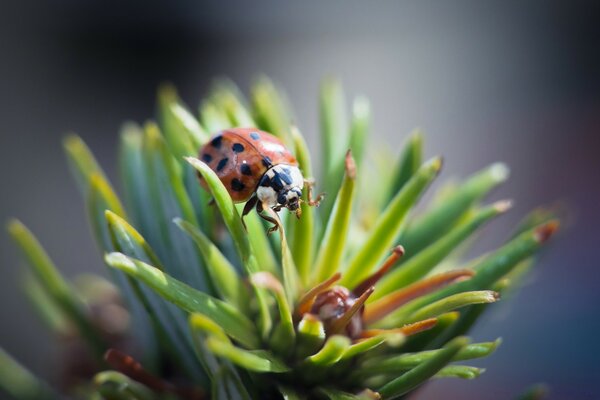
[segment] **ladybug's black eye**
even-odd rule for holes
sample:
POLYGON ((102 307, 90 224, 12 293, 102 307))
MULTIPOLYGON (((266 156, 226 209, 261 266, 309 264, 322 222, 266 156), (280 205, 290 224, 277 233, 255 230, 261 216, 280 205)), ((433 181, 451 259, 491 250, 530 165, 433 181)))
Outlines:
POLYGON ((278 196, 278 200, 277 198, 278 203, 283 205, 286 204, 287 200, 285 193, 280 193, 278 196))

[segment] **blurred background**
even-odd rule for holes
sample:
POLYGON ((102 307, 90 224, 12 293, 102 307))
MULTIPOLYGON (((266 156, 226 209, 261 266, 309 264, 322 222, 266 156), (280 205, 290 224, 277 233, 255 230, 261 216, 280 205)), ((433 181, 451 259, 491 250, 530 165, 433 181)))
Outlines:
MULTIPOLYGON (((515 209, 487 229, 477 248, 481 252, 501 243, 515 223, 533 206, 560 201, 568 206, 569 217, 561 233, 545 251, 529 284, 513 299, 497 304, 472 333, 476 340, 505 339, 497 353, 483 362, 488 372, 475 381, 439 380, 422 389, 420 398, 504 399, 513 397, 533 383, 546 382, 551 388, 550 399, 600 399, 600 281, 598 260, 600 209, 600 10, 599 2, 505 1, 427 1, 383 2, 322 1, 280 2, 274 1, 242 2, 168 2, 160 7, 149 1, 135 5, 117 1, 1 2, 0 11, 0 220, 16 215, 35 232, 65 274, 71 277, 83 271, 106 274, 88 230, 83 205, 63 158, 60 139, 68 131, 78 132, 90 146, 114 182, 117 134, 124 120, 144 121, 153 115, 156 88, 162 81, 172 81, 190 107, 195 108, 215 76, 230 76, 245 92, 255 76, 265 73, 285 88, 296 111, 297 123, 309 138, 312 151, 318 151, 317 95, 320 79, 331 74, 343 80, 349 98, 362 93, 371 99, 373 111, 373 141, 398 151, 408 132, 418 125, 425 130, 427 155, 443 154, 446 162, 442 178, 463 177, 492 162, 503 161, 511 165, 512 177, 493 197, 515 199, 515 209)), ((51 379, 57 349, 20 291, 22 264, 5 234, 0 235, 0 345, 38 374, 51 379)))

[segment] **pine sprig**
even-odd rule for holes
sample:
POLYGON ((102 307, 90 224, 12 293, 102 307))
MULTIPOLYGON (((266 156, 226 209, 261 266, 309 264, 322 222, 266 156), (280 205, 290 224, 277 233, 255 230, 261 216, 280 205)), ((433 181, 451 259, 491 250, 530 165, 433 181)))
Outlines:
MULTIPOLYGON (((218 81, 200 106, 198 116, 185 106, 171 85, 159 89, 157 120, 141 127, 128 122, 121 133, 120 166, 124 202, 113 188, 92 153, 78 136, 70 135, 63 144, 77 184, 84 197, 92 231, 132 320, 129 339, 137 343, 135 348, 114 350, 123 344, 106 332, 96 310, 112 305, 108 300, 99 304, 82 301, 81 295, 60 273, 32 234, 18 221, 9 222, 8 229, 31 269, 26 290, 37 307, 57 335, 71 330, 97 357, 89 361, 98 374, 77 392, 91 398, 336 399, 391 399, 401 397, 435 377, 476 378, 485 370, 455 363, 488 356, 496 350, 501 341, 470 344, 465 335, 481 314, 508 289, 515 288, 532 266, 535 256, 559 225, 553 212, 535 212, 518 227, 515 235, 497 250, 472 261, 458 261, 456 249, 471 242, 481 226, 511 208, 507 200, 482 207, 484 196, 509 176, 504 164, 493 164, 437 198, 416 217, 412 212, 443 166, 439 156, 423 163, 423 132, 411 133, 397 160, 388 160, 394 168, 373 194, 358 190, 359 183, 379 179, 371 173, 366 148, 371 116, 369 102, 363 97, 357 97, 347 118, 342 87, 335 79, 324 82, 320 97, 322 151, 317 186, 328 194, 318 211, 303 204, 302 219, 288 218, 283 210, 278 234, 268 237, 263 223, 254 212, 242 222, 240 205, 235 203, 213 170, 197 158, 199 147, 217 130, 238 126, 255 126, 279 137, 296 155, 305 177, 314 179, 310 153, 304 137, 291 122, 292 111, 284 93, 264 76, 252 88, 249 102, 229 80, 218 81), (198 185, 198 174, 207 182, 208 192, 198 185), (382 209, 378 210, 369 200, 381 199, 382 209), (124 350, 138 351, 139 363, 124 350)), ((2 352, 0 362, 16 379, 0 379, 0 387, 17 399, 52 398, 56 393, 2 352)))

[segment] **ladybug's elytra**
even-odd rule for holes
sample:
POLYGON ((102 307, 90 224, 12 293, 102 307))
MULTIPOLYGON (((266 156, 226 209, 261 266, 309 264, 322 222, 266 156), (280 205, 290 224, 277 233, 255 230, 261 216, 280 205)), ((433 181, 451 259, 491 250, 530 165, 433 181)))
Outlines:
MULTIPOLYGON (((199 156, 218 176, 235 202, 247 202, 244 207, 242 217, 248 214, 255 207, 262 218, 275 224, 268 232, 276 230, 278 225, 277 221, 270 217, 261 213, 265 207, 269 207, 278 212, 284 207, 295 213, 298 218, 301 214, 300 204, 305 183, 308 190, 307 195, 308 199, 307 204, 317 207, 323 195, 318 196, 316 200, 312 200, 312 181, 304 179, 296 159, 280 140, 269 133, 253 128, 230 128, 217 133, 200 149, 199 156)), ((201 185, 206 188, 206 182, 200 177, 201 185)))

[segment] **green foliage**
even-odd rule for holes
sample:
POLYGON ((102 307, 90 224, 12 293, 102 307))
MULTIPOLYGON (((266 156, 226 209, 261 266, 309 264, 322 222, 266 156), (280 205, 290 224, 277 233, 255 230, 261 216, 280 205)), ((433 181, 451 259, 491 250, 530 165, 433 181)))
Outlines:
POLYGON ((52 391, 45 383, 39 380, 21 365, 7 354, 4 350, 0 348, 0 371, 3 371, 0 375, 0 388, 13 397, 17 399, 30 400, 48 400, 57 398, 57 394, 52 391))
MULTIPOLYGON (((316 181, 316 190, 328 192, 318 211, 305 200, 299 221, 282 210, 279 231, 269 238, 262 220, 253 212, 241 221, 241 205, 235 204, 217 174, 195 156, 212 131, 235 126, 254 126, 277 135, 295 154, 305 178, 313 178, 312 158, 303 135, 291 122, 293 114, 283 92, 264 76, 253 85, 249 103, 231 81, 218 80, 195 114, 180 100, 173 86, 165 85, 158 92, 157 123, 123 125, 119 155, 123 203, 85 143, 73 134, 63 143, 75 180, 85 200, 92 231, 132 320, 126 341, 109 334, 93 310, 114 305, 88 300, 60 273, 31 232, 19 221, 11 221, 7 228, 31 269, 24 286, 28 296, 54 333, 75 337, 95 355, 90 364, 97 373, 88 383, 69 392, 70 397, 101 399, 238 399, 391 399, 401 397, 433 378, 448 377, 475 379, 484 369, 453 363, 484 357, 494 352, 500 341, 470 344, 465 335, 489 305, 515 288, 532 267, 537 253, 558 225, 552 211, 534 212, 517 229, 515 235, 497 250, 471 261, 460 261, 457 253, 476 237, 481 226, 509 209, 507 201, 481 206, 485 194, 508 177, 507 167, 496 163, 446 191, 415 217, 413 210, 442 167, 440 156, 423 163, 423 135, 419 130, 409 136, 396 161, 393 173, 372 194, 358 191, 359 183, 378 178, 369 174, 367 145, 371 116, 369 100, 357 96, 348 114, 341 84, 331 78, 322 85, 320 99, 321 133, 321 178, 316 181), (329 320, 323 300, 338 292, 350 297, 339 315, 329 320), (142 364, 104 351, 133 342, 140 358, 142 364), (382 209, 374 213, 370 199, 381 199, 382 209), (203 176, 209 190, 199 186, 197 176, 203 176)), ((17 399, 55 398, 56 394, 2 351, 0 357, 0 387, 17 399)), ((263 212, 277 219, 272 209, 263 212)))

